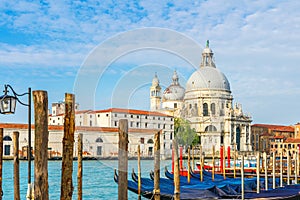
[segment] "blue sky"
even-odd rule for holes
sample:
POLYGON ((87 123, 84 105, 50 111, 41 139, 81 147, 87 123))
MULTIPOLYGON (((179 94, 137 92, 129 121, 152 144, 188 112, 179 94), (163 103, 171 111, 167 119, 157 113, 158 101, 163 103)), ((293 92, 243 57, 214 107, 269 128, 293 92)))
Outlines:
MULTIPOLYGON (((19 93, 25 92, 29 86, 34 90, 48 90, 49 108, 51 103, 63 100, 65 92, 73 93, 75 83, 82 68, 96 49, 102 46, 109 40, 117 38, 123 34, 133 30, 150 27, 161 28, 178 32, 203 47, 208 38, 215 55, 215 61, 217 66, 228 78, 235 101, 242 104, 244 112, 251 114, 254 123, 293 124, 299 122, 300 72, 299 68, 300 58, 300 1, 294 0, 277 1, 273 0, 251 1, 218 0, 214 1, 124 1, 25 1, 15 1, 1 0, 0 6, 0 85, 9 84, 19 93)), ((184 86, 190 75, 194 72, 195 68, 179 56, 169 52, 150 49, 144 49, 122 55, 111 62, 98 79, 97 85, 93 97, 94 101, 93 105, 87 105, 83 102, 77 102, 85 109, 102 109, 110 107, 127 107, 139 109, 149 109, 148 90, 155 71, 157 70, 161 83, 165 88, 171 81, 172 71, 177 70, 180 77, 180 83, 184 86)), ((14 116, 0 116, 0 122, 27 122, 26 115, 26 107, 18 105, 17 112, 14 116)), ((169 44, 174 44, 182 52, 187 51, 194 55, 197 61, 201 56, 201 52, 185 49, 185 44, 179 45, 180 40, 169 44)), ((120 41, 114 40, 105 53, 109 55, 111 49, 117 45, 124 44, 120 41)), ((140 38, 131 38, 130 42, 138 42, 140 38)), ((103 53, 102 58, 106 59, 103 53)))

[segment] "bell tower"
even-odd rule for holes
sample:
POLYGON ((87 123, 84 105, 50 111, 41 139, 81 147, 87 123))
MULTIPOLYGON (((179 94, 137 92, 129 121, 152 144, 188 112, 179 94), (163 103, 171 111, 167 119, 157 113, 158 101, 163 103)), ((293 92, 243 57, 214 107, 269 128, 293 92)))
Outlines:
POLYGON ((152 81, 152 84, 150 88, 150 110, 152 111, 156 111, 160 109, 161 107, 161 88, 159 84, 159 80, 156 73, 152 81))

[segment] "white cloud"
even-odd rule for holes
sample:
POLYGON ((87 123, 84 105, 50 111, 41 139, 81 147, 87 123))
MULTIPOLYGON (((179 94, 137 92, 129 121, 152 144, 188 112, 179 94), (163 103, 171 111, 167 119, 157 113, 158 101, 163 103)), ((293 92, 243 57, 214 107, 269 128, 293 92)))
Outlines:
POLYGON ((50 48, 46 45, 33 45, 29 46, 21 45, 9 45, 0 43, 0 65, 5 66, 12 66, 14 65, 28 67, 51 67, 49 66, 55 67, 59 66, 72 67, 78 67, 90 49, 81 46, 77 44, 71 44, 60 46, 55 49, 50 48))
MULTIPOLYGON (((172 2, 152 1, 85 1, 48 1, 48 3, 41 3, 29 1, 14 1, 2 0, 0 4, 0 34, 14 34, 20 37, 17 44, 2 40, 0 44, 0 66, 15 66, 29 68, 71 66, 77 69, 92 49, 105 40, 121 32, 143 27, 155 27, 168 28, 184 33, 203 45, 207 39, 211 40, 211 46, 215 53, 217 66, 226 74, 231 83, 234 95, 239 99, 244 99, 246 104, 251 104, 246 97, 250 95, 270 96, 278 98, 282 95, 298 95, 299 84, 300 42, 300 1, 291 0, 283 1, 230 1, 226 0, 208 1, 176 1, 172 2)), ((178 45, 181 41, 174 41, 171 36, 166 38, 170 46, 176 46, 182 51, 190 52, 195 57, 194 62, 200 62, 201 52, 188 49, 184 43, 178 45)), ((135 36, 129 45, 125 40, 122 46, 109 46, 103 57, 108 58, 112 51, 121 51, 142 40, 142 36, 135 36)), ((141 63, 146 60, 142 56, 134 57, 128 56, 128 60, 121 58, 118 64, 130 65, 130 59, 135 59, 134 63, 141 63)), ((115 69, 110 69, 112 74, 120 72, 115 69)), ((171 62, 166 62, 170 67, 174 67, 171 62)), ((73 74, 77 72, 68 72, 73 74)))

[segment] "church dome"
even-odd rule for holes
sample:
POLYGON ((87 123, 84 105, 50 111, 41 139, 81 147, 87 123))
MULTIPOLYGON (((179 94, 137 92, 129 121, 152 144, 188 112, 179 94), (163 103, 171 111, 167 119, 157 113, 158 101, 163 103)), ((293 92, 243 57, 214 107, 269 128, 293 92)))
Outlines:
POLYGON ((170 85, 170 86, 166 88, 163 94, 163 100, 172 100, 174 101, 179 100, 183 100, 185 94, 185 90, 182 86, 178 85, 170 85))
POLYGON ((166 88, 163 94, 163 101, 170 100, 172 101, 183 100, 185 93, 185 89, 180 85, 178 80, 179 80, 178 76, 176 71, 174 71, 172 78, 173 81, 171 85, 166 88))
POLYGON ((204 49, 202 53, 202 61, 198 70, 192 74, 188 81, 186 85, 186 89, 187 91, 196 90, 204 90, 202 89, 211 90, 216 90, 229 91, 230 93, 230 86, 229 82, 224 74, 216 68, 213 58, 213 53, 211 49, 209 47, 209 42, 208 40, 206 46, 204 49))
POLYGON ((207 66, 203 67, 202 67, 192 74, 188 81, 187 80, 186 89, 187 91, 194 90, 208 89, 230 91, 230 85, 225 75, 216 68, 212 67, 207 66))

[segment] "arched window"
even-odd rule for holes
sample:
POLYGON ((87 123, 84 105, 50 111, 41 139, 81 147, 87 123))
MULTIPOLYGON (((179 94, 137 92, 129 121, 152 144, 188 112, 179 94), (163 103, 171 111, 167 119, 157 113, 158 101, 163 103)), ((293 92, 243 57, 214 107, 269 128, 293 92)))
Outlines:
POLYGON ((154 143, 152 139, 150 139, 146 142, 149 144, 153 144, 154 143))
POLYGON ((208 105, 209 104, 205 103, 203 105, 203 116, 208 116, 208 105))
MULTIPOLYGON (((4 147, 4 155, 9 156, 7 155, 11 155, 11 153, 10 148, 11 150, 11 145, 7 144, 5 144, 4 147)), ((6 135, 5 137, 4 135, 3 141, 12 141, 12 138, 10 136, 6 135)))
POLYGON ((12 138, 11 137, 7 135, 7 137, 6 135, 3 139, 3 141, 12 141, 12 138))
POLYGON ((212 103, 211 106, 211 114, 214 115, 215 115, 215 103, 212 103))
POLYGON ((217 130, 217 128, 215 127, 216 126, 210 125, 205 128, 205 132, 216 132, 217 130))
POLYGON ((99 143, 103 143, 103 141, 101 137, 100 137, 96 139, 96 142, 99 143))

